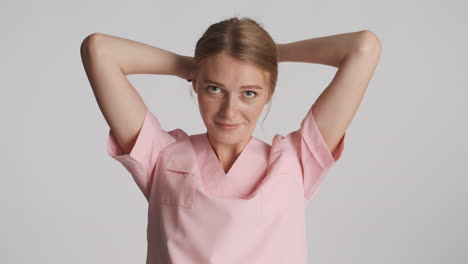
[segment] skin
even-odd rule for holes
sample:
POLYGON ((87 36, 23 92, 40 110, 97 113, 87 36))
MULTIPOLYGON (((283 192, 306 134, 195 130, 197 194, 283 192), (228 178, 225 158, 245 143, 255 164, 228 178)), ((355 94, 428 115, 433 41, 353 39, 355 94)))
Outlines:
POLYGON ((200 113, 207 130, 208 139, 220 162, 226 173, 249 141, 250 141, 258 120, 265 106, 271 98, 270 90, 268 84, 265 72, 255 66, 245 62, 240 61, 225 53, 221 53, 217 55, 207 58, 203 63, 197 75, 192 81, 193 89, 197 93, 200 113), (216 123, 239 124, 241 125, 233 131, 225 130, 216 123), (261 88, 251 87, 243 87, 241 86, 255 85, 261 88))

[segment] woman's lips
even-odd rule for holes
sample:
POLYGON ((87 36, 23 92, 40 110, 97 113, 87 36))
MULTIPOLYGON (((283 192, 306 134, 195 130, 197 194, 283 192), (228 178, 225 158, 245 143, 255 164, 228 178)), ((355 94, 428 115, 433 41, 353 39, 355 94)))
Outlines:
POLYGON ((239 127, 241 125, 239 124, 234 124, 236 125, 231 124, 227 124, 215 122, 217 125, 224 129, 229 130, 233 130, 239 127))

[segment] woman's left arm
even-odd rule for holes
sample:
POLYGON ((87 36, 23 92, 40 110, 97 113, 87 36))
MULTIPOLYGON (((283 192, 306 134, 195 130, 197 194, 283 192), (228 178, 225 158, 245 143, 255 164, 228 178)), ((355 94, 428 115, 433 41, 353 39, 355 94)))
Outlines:
POLYGON ((278 56, 278 62, 305 62, 321 64, 333 66, 338 68, 334 78, 313 104, 311 110, 315 121, 331 153, 333 152, 343 136, 358 109, 368 85, 378 63, 381 53, 381 46, 380 41, 374 33, 368 30, 353 32, 315 38, 283 44, 277 44, 278 56))

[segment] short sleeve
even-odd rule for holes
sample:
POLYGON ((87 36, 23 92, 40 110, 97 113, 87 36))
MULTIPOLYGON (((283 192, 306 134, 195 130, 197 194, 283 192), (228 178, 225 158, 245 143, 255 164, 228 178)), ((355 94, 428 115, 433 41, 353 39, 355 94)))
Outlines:
POLYGON ((297 131, 296 142, 296 146, 299 153, 300 161, 302 167, 303 177, 304 196, 306 205, 310 202, 320 186, 329 170, 340 158, 342 154, 345 142, 346 131, 335 148, 333 153, 330 153, 321 133, 316 123, 312 111, 311 107, 301 123, 301 128, 297 131))
POLYGON ((319 188, 329 170, 340 158, 344 148, 346 131, 335 148, 334 153, 330 153, 321 133, 312 114, 312 109, 311 107, 302 121, 299 129, 290 133, 284 137, 278 134, 273 138, 273 142, 271 148, 271 153, 292 153, 297 158, 297 162, 292 161, 290 170, 301 175, 303 184, 304 198, 304 205, 307 206, 319 188))
POLYGON ((111 131, 109 130, 107 142, 107 151, 110 156, 121 163, 130 173, 147 200, 149 201, 152 181, 152 173, 161 150, 168 145, 176 141, 184 133, 182 130, 178 129, 167 132, 160 127, 160 122, 148 108, 146 108, 146 114, 142 126, 139 131, 134 145, 129 154, 122 154, 121 148, 111 131))

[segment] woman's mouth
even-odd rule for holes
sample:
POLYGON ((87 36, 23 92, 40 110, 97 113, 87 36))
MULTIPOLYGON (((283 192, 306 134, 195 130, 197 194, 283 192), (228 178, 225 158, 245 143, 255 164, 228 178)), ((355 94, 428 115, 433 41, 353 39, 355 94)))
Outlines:
POLYGON ((234 130, 240 126, 240 124, 233 124, 221 123, 215 122, 218 126, 226 130, 234 130))

